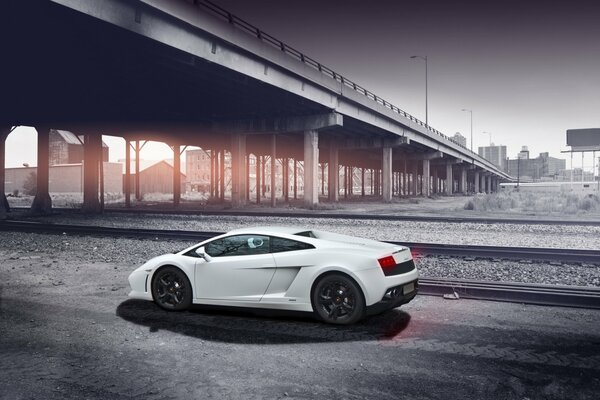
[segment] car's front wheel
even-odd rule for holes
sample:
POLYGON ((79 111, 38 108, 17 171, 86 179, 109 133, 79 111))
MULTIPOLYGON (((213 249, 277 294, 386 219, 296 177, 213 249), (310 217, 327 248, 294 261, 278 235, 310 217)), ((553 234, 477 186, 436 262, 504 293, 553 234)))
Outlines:
POLYGON ((185 273, 176 267, 167 266, 160 269, 155 275, 152 282, 152 293, 154 301, 162 308, 168 310, 178 311, 188 309, 192 302, 192 287, 185 273))
POLYGON ((360 320, 365 315, 365 303, 362 292, 356 283, 348 277, 342 274, 328 274, 319 279, 314 288, 312 295, 312 302, 313 308, 318 316, 325 322, 336 324, 351 324, 360 320))

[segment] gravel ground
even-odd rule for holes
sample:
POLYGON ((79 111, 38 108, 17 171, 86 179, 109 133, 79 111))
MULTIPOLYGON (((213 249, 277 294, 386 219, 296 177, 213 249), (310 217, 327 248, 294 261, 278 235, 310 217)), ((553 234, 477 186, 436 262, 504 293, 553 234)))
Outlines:
POLYGON ((49 216, 41 219, 50 222, 68 224, 79 224, 118 227, 134 227, 156 229, 173 229, 224 232, 234 229, 248 226, 287 225, 307 227, 380 240, 474 245, 536 247, 584 249, 600 249, 600 226, 499 224, 402 221, 332 219, 286 217, 237 216, 163 215, 151 215, 108 213, 98 217, 81 215, 76 213, 49 216))
MULTIPOLYGON (((117 238, 97 238, 60 235, 17 233, 0 232, 0 258, 15 259, 31 259, 33 263, 42 258, 42 254, 51 253, 50 259, 43 256, 43 265, 50 266, 57 257, 84 263, 115 263, 133 269, 154 256, 179 250, 188 247, 193 242, 162 240, 158 241, 117 238)), ((429 256, 420 258, 417 262, 421 275, 427 277, 435 277, 546 284, 588 286, 600 286, 600 266, 596 265, 556 264, 475 259, 465 259, 456 257, 429 256)))

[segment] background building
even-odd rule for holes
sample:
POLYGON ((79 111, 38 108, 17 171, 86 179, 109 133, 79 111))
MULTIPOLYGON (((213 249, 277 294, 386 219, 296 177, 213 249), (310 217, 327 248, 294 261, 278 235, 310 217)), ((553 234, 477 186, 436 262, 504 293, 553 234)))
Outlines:
MULTIPOLYGON (((173 194, 173 189, 174 168, 171 160, 152 161, 140 159, 140 195, 154 193, 173 194)), ((136 194, 136 189, 135 185, 136 181, 135 160, 131 160, 131 177, 130 184, 131 194, 136 194)), ((124 160, 119 160, 122 162, 121 167, 122 179, 123 185, 122 189, 125 193, 125 164, 124 160)), ((185 193, 186 174, 181 173, 181 193, 185 193)))
POLYGON ((520 181, 532 181, 555 180, 561 180, 563 172, 566 168, 566 160, 550 157, 548 152, 541 153, 538 157, 533 159, 529 158, 529 152, 525 145, 519 154, 517 159, 508 160, 508 174, 514 177, 518 177, 520 181))
MULTIPOLYGON (((83 193, 83 168, 81 163, 73 164, 54 165, 49 167, 49 193, 83 193)), ((17 168, 6 168, 6 174, 5 191, 9 193, 26 193, 25 187, 28 179, 32 179, 31 174, 37 174, 37 167, 21 167, 17 168)), ((104 162, 103 166, 104 172, 104 192, 118 194, 122 193, 122 178, 121 171, 123 166, 119 163, 114 163, 104 162)))
POLYGON ((482 157, 499 167, 502 171, 506 171, 507 167, 507 150, 506 146, 502 145, 495 146, 493 143, 489 146, 478 147, 478 154, 482 157))
POLYGON ((211 155, 206 151, 202 149, 186 150, 186 165, 187 187, 187 191, 201 192, 205 192, 209 191, 211 176, 211 155))
MULTIPOLYGON (((82 143, 84 139, 82 135, 78 136, 69 131, 51 129, 49 135, 49 148, 50 152, 49 163, 51 165, 70 164, 81 164, 84 158, 83 144, 82 143)), ((109 147, 102 141, 103 157, 103 161, 108 163, 109 155, 109 147)))

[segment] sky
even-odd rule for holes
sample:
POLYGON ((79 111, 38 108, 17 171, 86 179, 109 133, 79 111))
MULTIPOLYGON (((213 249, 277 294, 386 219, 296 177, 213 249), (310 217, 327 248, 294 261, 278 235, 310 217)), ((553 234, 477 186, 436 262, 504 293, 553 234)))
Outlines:
MULTIPOLYGON (((429 125, 448 135, 459 132, 467 138, 467 148, 471 145, 470 113, 460 110, 469 108, 473 113, 473 149, 492 143, 506 145, 508 157, 515 158, 522 145, 528 147, 532 156, 548 151, 551 156, 568 159, 566 141, 566 129, 600 127, 600 23, 600 1, 502 1, 304 0, 212 0, 217 4, 322 63, 420 119, 425 120, 425 67, 423 59, 410 59, 411 55, 428 56, 428 103, 429 125)), ((7 166, 17 166, 25 162, 35 165, 35 131, 31 128, 18 128, 19 135, 12 134, 7 140, 7 166)), ((167 145, 157 144, 145 147, 142 157, 149 159, 171 158, 167 145)), ((111 149, 111 161, 124 157, 124 143, 121 139, 105 138, 111 149)), ((592 169, 592 158, 589 154, 583 164, 586 169, 592 169)), ((573 166, 581 166, 581 156, 577 154, 573 166)))

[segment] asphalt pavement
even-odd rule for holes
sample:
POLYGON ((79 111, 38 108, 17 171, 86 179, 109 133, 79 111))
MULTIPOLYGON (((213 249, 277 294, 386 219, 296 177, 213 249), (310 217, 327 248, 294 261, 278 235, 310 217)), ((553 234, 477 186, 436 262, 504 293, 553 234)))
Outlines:
POLYGON ((42 250, 31 256, 0 251, 0 399, 225 399, 290 399, 597 399, 600 392, 600 311, 560 308, 418 296, 412 303, 347 328, 323 324, 304 314, 277 314, 198 308, 182 313, 167 313, 150 302, 128 300, 127 275, 135 266, 109 262, 79 262, 70 252, 47 252, 42 250))

